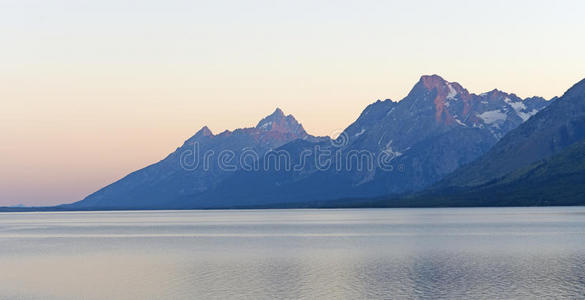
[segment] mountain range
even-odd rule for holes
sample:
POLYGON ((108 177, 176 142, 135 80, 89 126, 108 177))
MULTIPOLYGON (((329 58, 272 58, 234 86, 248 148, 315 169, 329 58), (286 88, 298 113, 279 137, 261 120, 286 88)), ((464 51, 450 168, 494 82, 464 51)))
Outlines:
POLYGON ((132 173, 112 184, 107 186, 72 206, 78 208, 85 208, 102 207, 113 208, 122 207, 127 208, 164 207, 168 205, 175 199, 188 195, 196 195, 211 189, 233 174, 233 171, 223 169, 215 163, 210 163, 206 167, 198 155, 202 153, 220 153, 224 151, 232 151, 237 155, 248 149, 261 155, 270 149, 276 148, 297 139, 315 142, 321 139, 307 134, 302 125, 291 115, 285 116, 282 110, 276 108, 275 112, 261 120, 256 127, 239 129, 213 134, 207 126, 203 127, 175 151, 159 162, 132 173))
POLYGON ((515 205, 585 205, 585 78, 568 90, 564 95, 504 137, 483 156, 449 175, 430 189, 416 196, 406 197, 409 201, 429 205, 470 206, 515 205))
POLYGON ((257 126, 214 134, 205 126, 175 151, 159 162, 132 173, 73 204, 61 206, 66 209, 121 209, 274 207, 289 206, 293 207, 316 206, 320 203, 335 203, 336 199, 380 199, 384 203, 393 199, 406 199, 404 195, 418 195, 419 199, 428 199, 430 195, 442 195, 485 184, 552 155, 565 155, 554 159, 555 164, 576 154, 560 152, 582 138, 583 125, 576 108, 568 104, 583 99, 579 83, 561 97, 549 100, 539 97, 522 99, 512 93, 495 90, 480 94, 471 93, 456 82, 449 82, 436 75, 422 76, 405 98, 397 102, 391 100, 377 101, 367 106, 355 122, 350 125, 336 138, 318 137, 308 134, 293 116, 285 114, 279 109, 259 122, 257 126), (523 158, 512 163, 509 159, 519 155, 523 158), (494 165, 494 161, 501 161, 501 166, 494 165), (437 194, 424 194, 434 190, 437 194))

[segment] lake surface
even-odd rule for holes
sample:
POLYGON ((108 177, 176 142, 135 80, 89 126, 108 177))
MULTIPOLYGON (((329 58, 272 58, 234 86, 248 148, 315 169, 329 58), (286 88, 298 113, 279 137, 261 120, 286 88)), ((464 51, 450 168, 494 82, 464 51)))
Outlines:
POLYGON ((585 298, 585 207, 562 208, 497 208, 298 210, 77 212, 37 213, 0 213, 0 299, 214 299, 236 298, 259 299, 286 298, 440 298, 444 299, 549 298, 585 298))

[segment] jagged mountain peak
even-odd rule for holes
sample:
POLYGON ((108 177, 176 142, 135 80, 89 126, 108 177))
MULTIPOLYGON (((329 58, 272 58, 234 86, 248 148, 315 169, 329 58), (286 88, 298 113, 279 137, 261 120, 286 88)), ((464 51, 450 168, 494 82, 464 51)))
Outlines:
POLYGON ((432 75, 422 75, 420 78, 419 82, 423 84, 427 88, 431 89, 434 87, 441 86, 447 84, 447 81, 439 75, 434 74, 432 75))
POLYGON ((276 108, 276 110, 271 114, 264 118, 257 124, 255 128, 265 131, 274 131, 285 132, 298 133, 300 134, 305 132, 301 124, 291 115, 286 115, 280 108, 276 108))
POLYGON ((208 126, 204 126, 199 130, 192 136, 184 142, 184 145, 190 145, 194 143, 196 141, 203 139, 207 137, 214 137, 214 135, 210 129, 209 130, 208 126))
POLYGON ((496 88, 487 92, 480 94, 480 96, 490 98, 497 98, 502 96, 506 96, 509 94, 496 88))
POLYGON ((370 129, 374 127, 379 125, 383 120, 386 117, 393 112, 398 103, 393 101, 389 99, 381 100, 378 99, 377 101, 367 106, 362 112, 356 121, 348 126, 344 131, 346 133, 350 136, 355 138, 361 135, 370 129))
MULTIPOLYGON (((454 108, 451 102, 460 103, 456 106, 464 106, 460 108, 467 113, 469 110, 473 96, 464 88, 458 83, 454 82, 450 82, 437 75, 423 75, 403 101, 408 103, 410 114, 419 114, 430 109, 434 111, 434 118, 436 123, 441 124, 452 125, 460 123, 454 115, 449 111, 454 108)), ((460 111, 459 116, 463 116, 460 111)))
POLYGON ((264 128, 268 126, 268 124, 272 123, 273 122, 277 122, 281 121, 286 118, 285 114, 284 113, 281 109, 277 107, 273 113, 267 116, 260 120, 256 126, 256 128, 264 128))
POLYGON ((285 117, 285 113, 278 107, 276 107, 275 111, 270 115, 268 116, 272 117, 279 118, 285 117))
POLYGON ((470 97, 470 93, 457 82, 450 82, 437 75, 422 75, 405 99, 418 99, 425 98, 425 95, 434 95, 431 100, 436 103, 460 99, 466 100, 470 97))
POLYGON ((212 131, 207 127, 209 126, 203 126, 196 134, 196 136, 213 136, 213 135, 212 131))
POLYGON ((542 98, 536 98, 525 101, 513 93, 509 93, 496 89, 478 95, 469 92, 459 84, 455 82, 450 82, 437 75, 423 75, 404 100, 408 103, 412 114, 421 115, 433 111, 436 124, 443 124, 449 126, 481 127, 486 126, 490 127, 493 134, 498 138, 512 128, 516 127, 518 122, 524 121, 549 104, 542 98), (509 118, 513 119, 513 124, 505 124, 509 118))
POLYGON ((463 92, 463 91, 467 92, 459 83, 455 82, 450 82, 438 75, 435 74, 431 75, 422 75, 418 83, 420 84, 428 90, 438 89, 442 90, 446 88, 448 91, 453 93, 453 89, 456 92, 463 92))
MULTIPOLYGON (((481 94, 478 96, 488 101, 495 101, 509 99, 506 101, 512 101, 521 102, 525 100, 521 98, 517 95, 514 93, 510 93, 498 89, 494 89, 492 90, 481 94)), ((544 98, 536 97, 531 97, 534 98, 539 98, 543 100, 544 100, 544 98)), ((525 99, 530 99, 531 98, 527 98, 525 99)))

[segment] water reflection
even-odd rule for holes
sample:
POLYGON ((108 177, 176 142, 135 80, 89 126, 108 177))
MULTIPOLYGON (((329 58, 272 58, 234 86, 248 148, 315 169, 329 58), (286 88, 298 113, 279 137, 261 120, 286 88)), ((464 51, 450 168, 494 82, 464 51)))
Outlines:
POLYGON ((444 298, 585 298, 585 208, 517 208, 495 209, 475 209, 320 210, 110 212, 0 214, 0 298, 51 299, 97 299, 227 298, 444 298))

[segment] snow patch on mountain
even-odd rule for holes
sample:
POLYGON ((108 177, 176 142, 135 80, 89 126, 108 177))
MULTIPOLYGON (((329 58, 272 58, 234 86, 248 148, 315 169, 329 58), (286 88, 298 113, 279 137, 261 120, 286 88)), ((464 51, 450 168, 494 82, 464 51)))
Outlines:
POLYGON ((538 113, 538 110, 535 109, 529 112, 517 112, 518 114, 523 120, 524 121, 528 120, 529 118, 538 113))
POLYGON ((454 100, 458 93, 457 92, 452 86, 450 83, 447 83, 447 86, 449 90, 448 95, 446 97, 447 100, 454 100))
POLYGON ((504 122, 507 118, 506 114, 500 110, 493 110, 491 111, 487 111, 482 113, 478 115, 477 116, 485 122, 483 123, 490 124, 496 124, 504 122))
POLYGON ((515 111, 521 111, 526 109, 526 106, 521 102, 516 102, 512 101, 509 97, 506 97, 504 100, 505 102, 513 108, 514 108, 515 111))
POLYGON ((263 124, 258 128, 262 129, 267 130, 270 125, 272 125, 272 121, 268 122, 267 122, 263 124))
POLYGON ((457 118, 455 118, 456 123, 458 123, 458 124, 463 126, 466 127, 467 127, 467 125, 457 118))
POLYGON ((529 118, 539 112, 535 109, 531 110, 533 111, 526 112, 527 107, 524 103, 520 102, 515 102, 510 99, 510 98, 506 97, 504 100, 507 104, 511 106, 519 117, 524 121, 528 120, 529 118))

